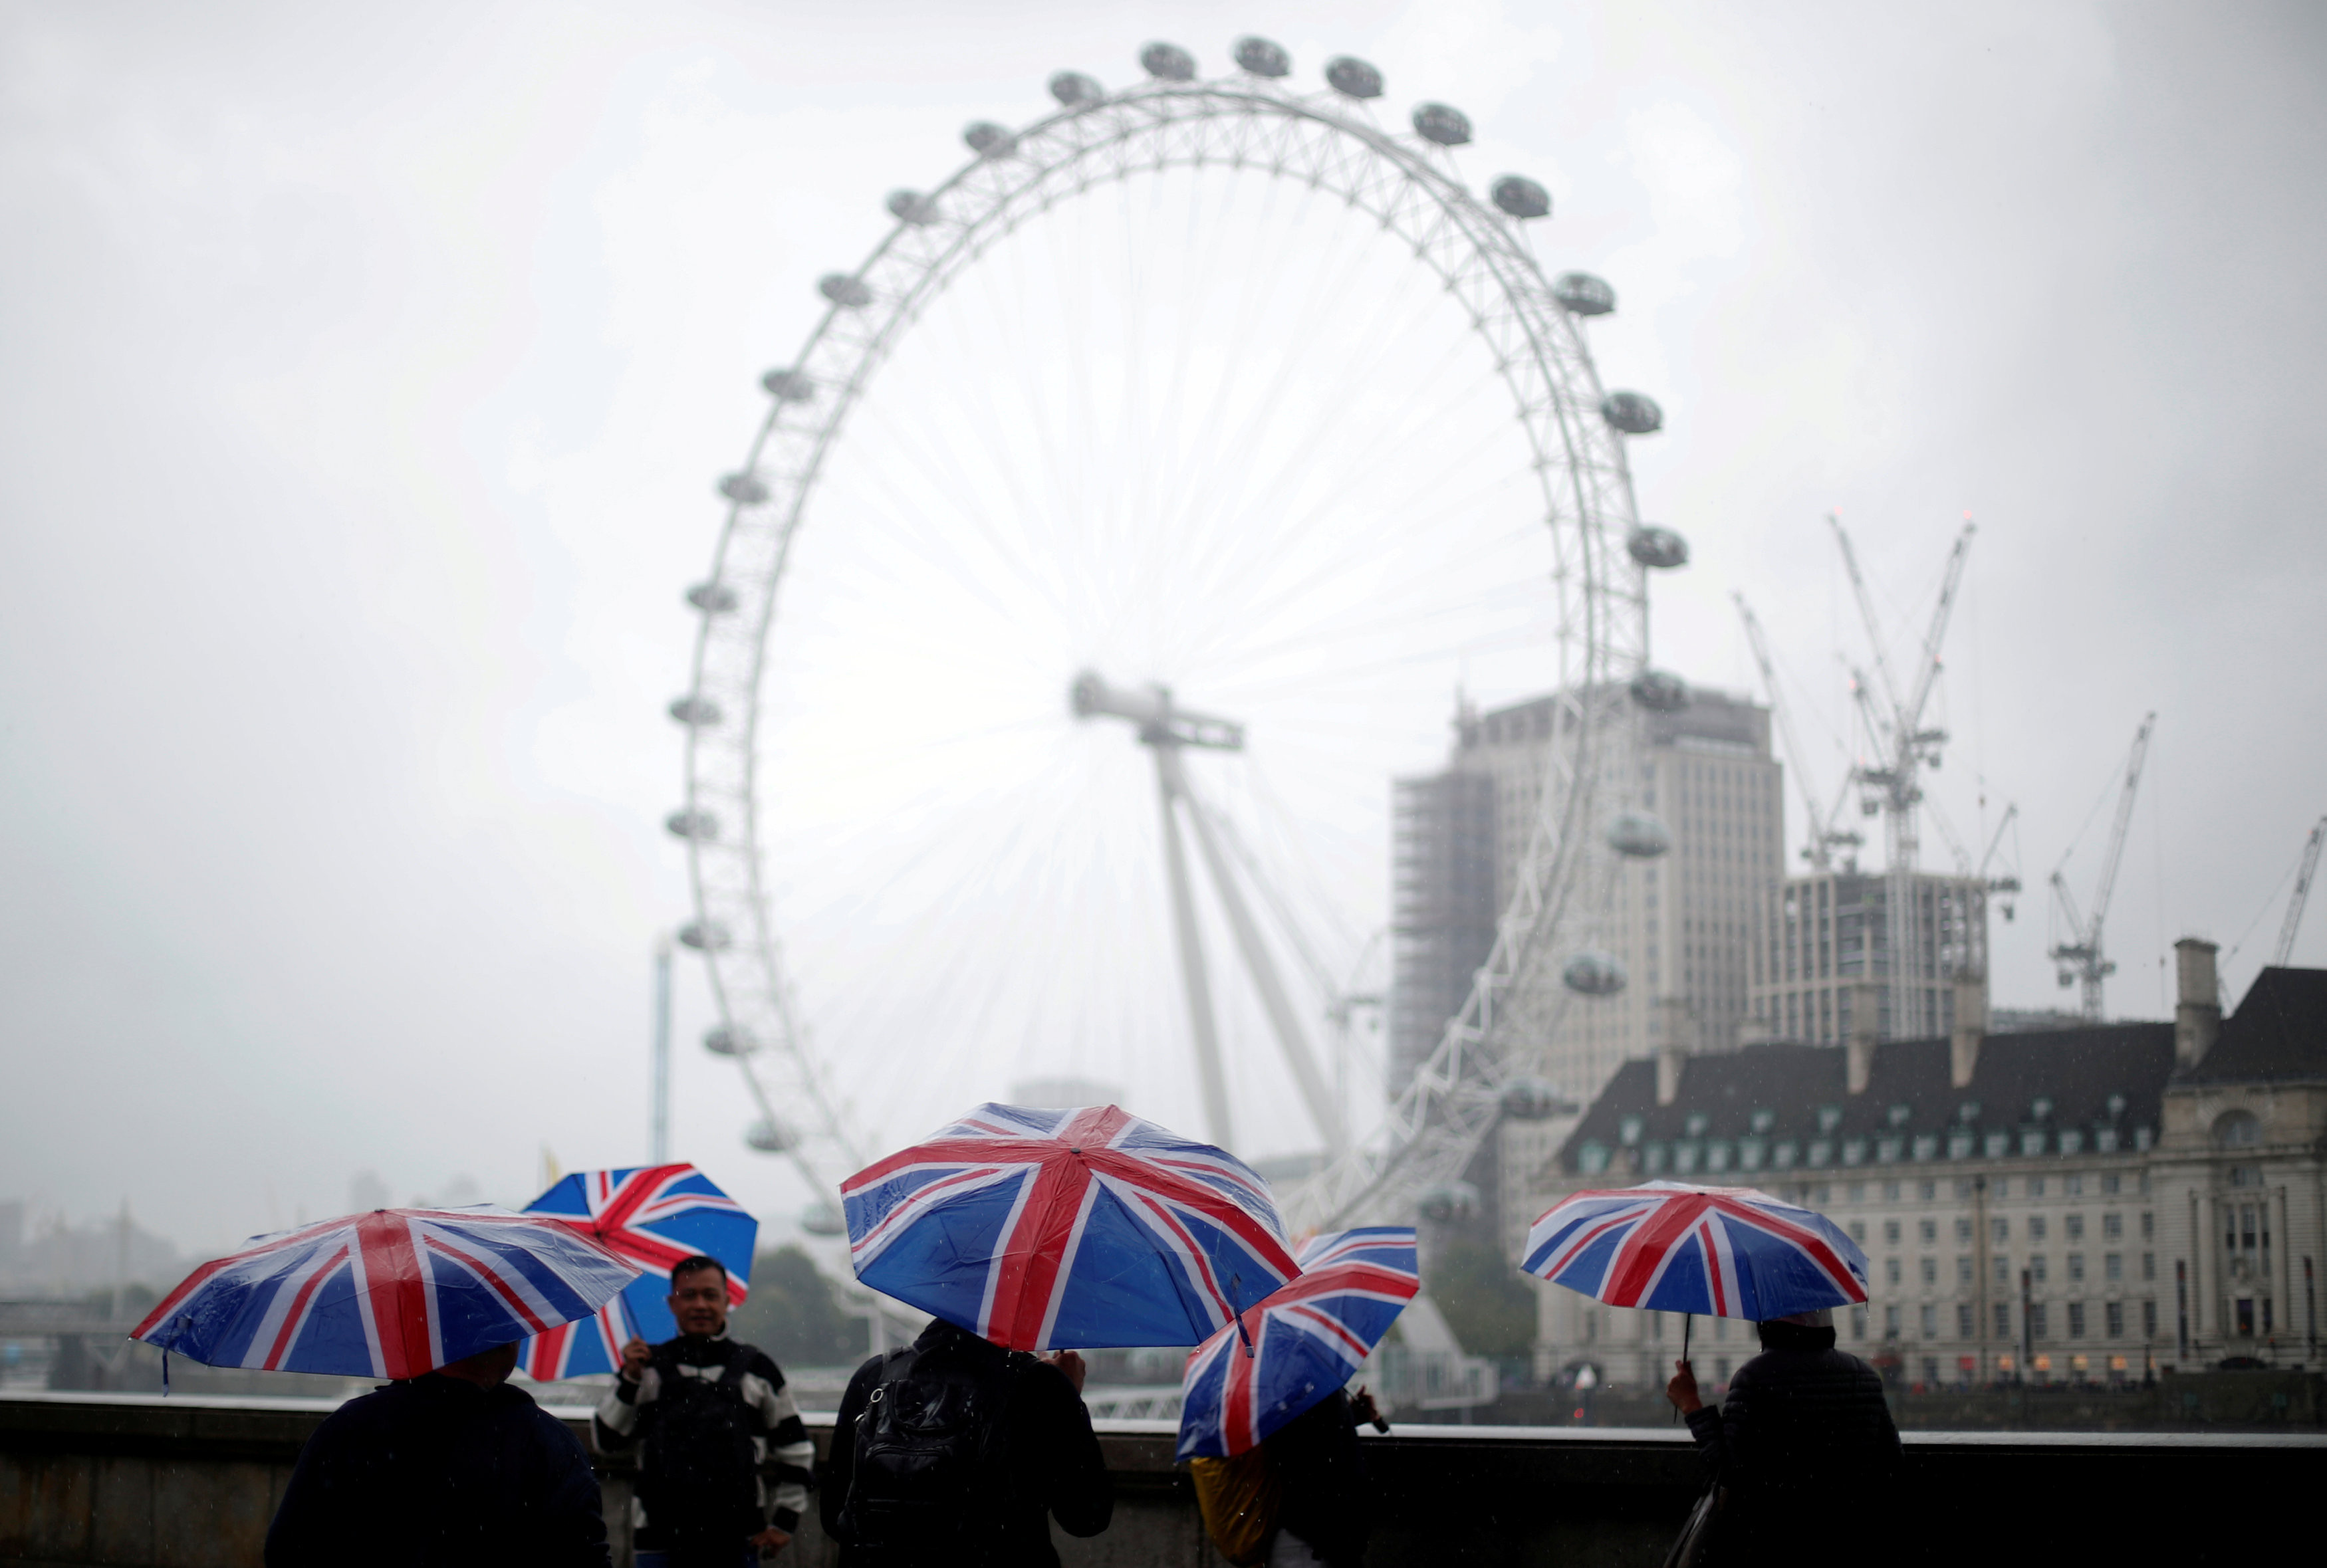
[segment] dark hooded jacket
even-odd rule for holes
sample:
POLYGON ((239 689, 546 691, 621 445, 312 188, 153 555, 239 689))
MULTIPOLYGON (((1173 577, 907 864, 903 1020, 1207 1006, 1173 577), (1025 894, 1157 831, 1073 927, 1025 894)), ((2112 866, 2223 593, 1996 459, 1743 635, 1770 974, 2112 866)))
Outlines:
POLYGON ((1335 1568, 1358 1568, 1364 1556, 1372 1512, 1372 1497, 1366 1485, 1364 1461, 1348 1395, 1340 1389, 1265 1440, 1268 1466, 1285 1486, 1276 1526, 1307 1544, 1313 1554, 1335 1568))
POLYGON ((505 1384, 489 1391, 435 1373, 388 1386, 347 1403, 322 1422, 301 1452, 265 1545, 266 1568, 607 1568, 610 1559, 599 1486, 579 1440, 523 1391, 505 1384))
POLYGON ((1835 1330, 1772 1322, 1760 1326, 1764 1351, 1738 1368, 1721 1407, 1703 1406, 1687 1419, 1715 1483, 1726 1489, 1713 1550, 1722 1564, 1801 1560, 1805 1528, 1815 1526, 1818 1539, 1866 1541, 1872 1522, 1881 1517, 1900 1477, 1902 1450, 1877 1373, 1863 1360, 1835 1349, 1835 1330))
MULTIPOLYGON (((911 1348, 921 1363, 967 1374, 1006 1392, 1006 1427, 996 1450, 1006 1456, 1008 1474, 991 1477, 990 1528, 977 1555, 980 1568, 1060 1568, 1050 1531, 1051 1519, 1074 1537, 1097 1536, 1112 1520, 1112 1483, 1086 1406, 1068 1377, 1055 1367, 997 1347, 940 1319, 931 1323, 911 1348)), ((883 1550, 885 1543, 855 1539, 846 1512, 855 1470, 855 1433, 873 1391, 897 1365, 897 1353, 871 1358, 856 1372, 841 1400, 819 1502, 825 1529, 839 1545, 841 1568, 921 1568, 904 1554, 883 1550)), ((958 1559, 930 1568, 963 1568, 958 1559)))

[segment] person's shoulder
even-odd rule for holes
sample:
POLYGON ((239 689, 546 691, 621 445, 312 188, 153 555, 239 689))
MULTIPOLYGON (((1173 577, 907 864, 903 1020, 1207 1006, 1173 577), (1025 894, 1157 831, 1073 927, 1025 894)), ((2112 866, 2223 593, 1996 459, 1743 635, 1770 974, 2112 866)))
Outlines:
POLYGON ((730 1355, 730 1365, 739 1360, 743 1363, 748 1375, 759 1377, 773 1388, 781 1389, 785 1385, 785 1377, 780 1367, 765 1351, 747 1342, 733 1341, 730 1355))

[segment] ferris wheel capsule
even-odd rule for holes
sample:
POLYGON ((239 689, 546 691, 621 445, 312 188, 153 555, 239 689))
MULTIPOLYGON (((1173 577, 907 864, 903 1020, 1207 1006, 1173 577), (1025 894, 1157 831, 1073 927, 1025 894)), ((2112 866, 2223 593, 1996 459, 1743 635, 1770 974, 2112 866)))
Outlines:
POLYGON ((1628 434, 1637 435, 1655 433, 1662 428, 1663 417, 1660 406, 1652 399, 1642 394, 1630 391, 1616 391, 1607 395, 1600 406, 1603 418, 1612 427, 1628 434))
POLYGON ((900 189, 891 192, 884 201, 885 210, 902 221, 918 227, 926 226, 935 220, 939 212, 934 199, 908 189, 900 189))
POLYGON ((1008 128, 990 121, 977 121, 966 127, 963 134, 963 141, 982 157, 990 159, 1006 157, 1016 150, 1016 137, 1008 128))
POLYGON ((1256 36, 1247 36, 1237 41, 1232 51, 1234 61, 1239 68, 1252 74, 1269 79, 1280 79, 1290 73, 1290 56, 1283 47, 1267 39, 1256 36))
POLYGON ((718 485, 719 492, 727 499, 741 505, 754 506, 764 504, 770 498, 770 490, 766 483, 755 474, 742 472, 723 477, 718 485))
POLYGON ((1645 668, 1633 677, 1629 686, 1630 695, 1634 702, 1643 708, 1655 713, 1674 713, 1687 707, 1689 700, 1687 687, 1680 677, 1668 672, 1645 668))
POLYGON ((687 923, 678 930, 678 938, 682 945, 699 951, 711 952, 723 951, 732 945, 732 935, 724 925, 715 921, 699 921, 687 923))
POLYGON ((1196 74, 1195 61, 1190 52, 1176 45, 1159 41, 1148 43, 1140 52, 1139 63, 1154 79, 1178 82, 1192 80, 1196 74))
POLYGON ((1468 144, 1472 138, 1472 128, 1466 116, 1450 106, 1433 102, 1427 102, 1416 107, 1411 117, 1415 130, 1425 139, 1441 145, 1454 146, 1468 144))
POLYGON ((715 842, 718 836, 718 822, 715 816, 708 812, 694 808, 685 808, 672 813, 665 818, 665 828, 675 836, 698 842, 715 842))
POLYGON ((818 280, 818 292, 835 304, 852 309, 862 308, 872 302, 871 289, 859 278, 849 275, 835 273, 826 275, 818 280))
POLYGON ((1520 1121, 1540 1121, 1575 1110, 1575 1105, 1546 1078, 1524 1076, 1508 1082, 1498 1097, 1503 1115, 1511 1119, 1520 1121))
POLYGON ((1612 285, 1596 275, 1582 272, 1568 272, 1555 280, 1551 290, 1556 300, 1572 314, 1589 317, 1612 313, 1616 307, 1616 296, 1612 285))
POLYGON ((1508 215, 1523 220, 1547 217, 1551 211, 1551 197, 1540 183, 1521 175, 1507 174, 1495 181, 1490 190, 1490 197, 1494 205, 1508 215))
POLYGON ((792 1149, 797 1140, 790 1129, 771 1118, 762 1118, 748 1128, 743 1139, 752 1150, 767 1153, 784 1153, 792 1149))
POLYGON ((1465 1181, 1455 1181, 1437 1184, 1425 1190, 1418 1197, 1417 1206, 1423 1217, 1439 1224, 1455 1223, 1467 1219, 1477 1212, 1480 1203, 1480 1193, 1476 1187, 1465 1181))
POLYGON ((1089 75, 1072 70, 1061 70, 1051 77, 1047 87, 1054 99, 1063 106, 1071 107, 1079 105, 1100 102, 1106 96, 1104 86, 1089 75))
POLYGON ((724 714, 716 702, 693 694, 672 700, 667 710, 674 720, 690 727, 715 725, 722 722, 724 714))
POLYGON ((823 1237, 837 1237, 846 1233, 846 1226, 841 1212, 829 1203, 811 1203, 803 1209, 799 1218, 801 1229, 809 1235, 823 1237))
POLYGON ((789 369, 775 369, 765 372, 761 379, 762 387, 779 402, 799 404, 812 401, 816 394, 814 381, 802 372, 789 369))
POLYGON ((1329 86, 1343 96, 1360 100, 1380 98, 1384 90, 1384 79, 1379 70, 1368 62, 1350 56, 1340 56, 1329 61, 1325 72, 1329 86))
POLYGON ((1626 548, 1632 559, 1643 566, 1659 569, 1671 569, 1686 565, 1689 558, 1689 549, 1685 537, 1676 531, 1658 526, 1642 524, 1631 529, 1627 535, 1626 548))
POLYGON ((721 614, 732 612, 737 608, 739 601, 734 590, 724 583, 706 583, 690 586, 684 594, 687 602, 697 610, 709 614, 721 614))
POLYGON ((722 1023, 708 1030, 704 1035, 702 1043, 706 1051, 715 1055, 731 1058, 753 1054, 759 1050, 758 1041, 749 1031, 734 1025, 722 1023))
POLYGON ((1629 858, 1653 858, 1667 854, 1671 846, 1671 835, 1664 822, 1653 813, 1634 809, 1617 812, 1608 822, 1603 836, 1610 848, 1629 858))
POLYGON ((1628 983, 1628 975, 1621 959, 1604 950, 1587 948, 1572 955, 1562 968, 1562 979, 1567 988, 1580 994, 1597 997, 1612 995, 1621 993, 1628 983))

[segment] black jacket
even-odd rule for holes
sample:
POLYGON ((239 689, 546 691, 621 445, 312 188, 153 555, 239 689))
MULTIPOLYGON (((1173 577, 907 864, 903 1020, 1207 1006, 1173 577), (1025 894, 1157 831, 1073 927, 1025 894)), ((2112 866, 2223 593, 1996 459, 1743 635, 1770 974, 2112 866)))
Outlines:
POLYGON ((1703 1406, 1687 1420, 1716 1482, 1728 1488, 1715 1547, 1723 1563, 1800 1558, 1805 1521, 1814 1520, 1821 1540, 1863 1539, 1863 1523, 1879 1517, 1899 1479, 1902 1449, 1877 1374, 1863 1360, 1834 1349, 1835 1330, 1771 1323, 1762 1328, 1765 1350, 1736 1371, 1722 1407, 1703 1406))
POLYGON ((1285 1485, 1276 1525, 1308 1545, 1313 1554, 1336 1568, 1355 1568, 1361 1562, 1369 1531, 1371 1498, 1365 1484, 1364 1463, 1347 1394, 1339 1390, 1265 1440, 1268 1466, 1285 1485))
MULTIPOLYGON (((1014 1373, 1007 1365, 1007 1352, 951 1324, 938 1320, 917 1339, 915 1347, 925 1362, 939 1358, 967 1362, 996 1380, 1015 1377, 1010 1398, 1007 1448, 1012 1473, 997 1544, 985 1560, 986 1568, 1060 1568, 1048 1527, 1051 1517, 1070 1535, 1085 1538, 1103 1533, 1112 1519, 1112 1485, 1087 1409, 1071 1383, 1056 1367, 1037 1362, 1014 1373)), ((859 1368, 845 1393, 836 1418, 827 1469, 818 1502, 826 1532, 840 1544, 842 1565, 864 1562, 860 1543, 850 1540, 841 1518, 854 1470, 855 1424, 881 1376, 885 1358, 874 1357, 859 1368)))
POLYGON ((504 1385, 489 1391, 431 1373, 388 1386, 348 1403, 324 1420, 304 1445, 266 1539, 266 1568, 608 1568, 610 1559, 598 1485, 579 1441, 522 1390, 504 1385))

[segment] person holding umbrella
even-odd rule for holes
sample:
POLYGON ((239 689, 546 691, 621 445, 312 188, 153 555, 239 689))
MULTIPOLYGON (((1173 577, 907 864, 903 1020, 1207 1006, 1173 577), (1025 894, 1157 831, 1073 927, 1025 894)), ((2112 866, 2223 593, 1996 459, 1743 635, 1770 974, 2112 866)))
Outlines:
POLYGON ((1765 1350, 1732 1377, 1727 1402, 1719 1411, 1704 1404, 1686 1349, 1666 1391, 1706 1458, 1713 1478, 1673 1555, 1675 1563, 1756 1563, 1799 1556, 1804 1520, 1846 1526, 1833 1540, 1865 1540, 1851 1527, 1873 1527, 1901 1465, 1901 1446, 1878 1377, 1865 1362, 1835 1349, 1832 1308, 1867 1301, 1866 1258, 1851 1238, 1826 1217, 1752 1190, 1655 1181, 1630 1189, 1576 1192, 1542 1216, 1531 1228, 1523 1269, 1610 1305, 1754 1321, 1765 1350))
POLYGON ((242 1251, 201 1265, 156 1305, 132 1337, 172 1352, 214 1366, 387 1377, 387 1386, 340 1406, 308 1439, 264 1547, 266 1568, 397 1568, 423 1563, 454 1568, 526 1563, 550 1568, 606 1568, 610 1559, 598 1486, 579 1441, 522 1391, 507 1385, 523 1339, 592 1315, 638 1274, 634 1266, 568 1228, 489 1206, 453 1210, 383 1209, 254 1238, 242 1251))
POLYGON ((856 1373, 841 1402, 823 1494, 822 1517, 847 1568, 1059 1568, 1050 1521, 1077 1537, 1100 1534, 1112 1519, 1112 1485, 1081 1397, 1081 1348, 1197 1343, 1298 1274, 1266 1182, 1238 1160, 1107 1106, 1060 1110, 985 1104, 928 1139, 855 1172, 840 1186, 855 1273, 867 1285, 930 1311, 937 1320, 913 1346, 871 1359, 856 1373))
POLYGON ((1878 1375, 1865 1361, 1836 1349, 1830 1308, 1763 1320, 1757 1326, 1763 1352, 1737 1370, 1719 1409, 1703 1403, 1690 1361, 1680 1359, 1666 1395, 1685 1418, 1710 1469, 1718 1508, 1718 1554, 1723 1564, 1799 1560, 1801 1522, 1814 1513, 1843 1539, 1870 1541, 1883 1520, 1902 1465, 1902 1449, 1878 1375))
POLYGON ((680 1258, 671 1271, 668 1304, 679 1333, 658 1346, 636 1337, 624 1345, 619 1375, 597 1408, 593 1428, 600 1451, 618 1454, 642 1446, 635 1539, 642 1565, 652 1568, 655 1553, 668 1568, 734 1568, 752 1549, 771 1557, 790 1543, 804 1507, 815 1453, 781 1371, 763 1351, 726 1337, 731 1282, 722 1263, 707 1255, 680 1258))

